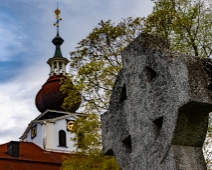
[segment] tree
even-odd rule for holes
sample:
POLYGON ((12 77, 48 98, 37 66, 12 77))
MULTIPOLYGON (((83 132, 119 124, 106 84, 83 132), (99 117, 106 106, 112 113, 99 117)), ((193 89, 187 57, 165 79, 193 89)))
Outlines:
POLYGON ((74 123, 72 132, 75 133, 75 137, 72 139, 75 143, 76 151, 72 154, 70 158, 65 157, 62 166, 63 170, 70 170, 74 169, 82 170, 86 169, 105 170, 119 170, 120 168, 113 157, 109 156, 104 156, 102 152, 100 126, 99 114, 100 114, 107 110, 108 106, 110 93, 111 93, 113 84, 118 73, 121 67, 121 59, 120 52, 141 33, 143 18, 129 18, 121 20, 123 21, 116 25, 109 20, 105 22, 101 21, 86 38, 80 41, 76 51, 70 53, 71 55, 71 66, 73 74, 68 77, 61 80, 61 92, 70 94, 65 100, 62 107, 67 111, 75 105, 79 100, 77 91, 81 91, 83 102, 83 116, 77 119, 74 123), (73 89, 73 84, 75 85, 73 89))
POLYGON ((209 0, 158 0, 154 1, 155 5, 151 14, 147 18, 145 22, 145 27, 144 31, 150 34, 161 36, 166 39, 169 46, 169 49, 173 51, 177 51, 181 53, 188 53, 195 56, 206 57, 210 57, 212 50, 212 39, 211 35, 212 27, 212 14, 211 16, 212 10, 212 2, 209 0))
POLYGON ((116 77, 121 67, 121 56, 120 54, 123 49, 141 33, 142 29, 143 18, 131 18, 123 19, 117 26, 109 20, 105 22, 101 21, 95 29, 84 39, 78 43, 78 47, 76 47, 76 51, 70 52, 71 58, 71 63, 72 73, 77 73, 72 76, 72 80, 80 90, 83 98, 83 105, 85 111, 98 113, 102 113, 106 111, 108 107, 109 99, 110 94, 116 77))
MULTIPOLYGON (((182 53, 189 53, 195 56, 208 57, 212 54, 212 38, 211 33, 212 29, 212 14, 211 16, 212 9, 210 0, 153 0, 155 4, 153 11, 146 19, 142 18, 131 18, 123 19, 120 23, 116 25, 109 20, 105 22, 101 21, 86 38, 79 42, 76 50, 70 53, 71 57, 71 72, 74 73, 71 77, 73 82, 82 93, 83 103, 82 105, 87 113, 90 112, 102 113, 107 110, 111 91, 117 74, 121 67, 121 59, 120 52, 143 31, 150 34, 165 38, 166 41, 170 50, 182 53)), ((65 102, 64 105, 69 103, 65 102)))
MULTIPOLYGON (((77 135, 74 139, 77 149, 75 153, 76 157, 72 155, 72 159, 65 159, 63 166, 64 170, 71 169, 75 165, 82 166, 82 169, 94 169, 98 167, 105 167, 107 166, 99 163, 107 157, 103 157, 100 149, 101 147, 101 137, 99 134, 100 130, 95 131, 97 134, 91 131, 94 129, 88 127, 96 123, 95 127, 99 128, 99 118, 95 119, 91 119, 92 116, 105 112, 108 108, 109 99, 115 79, 121 67, 121 58, 120 54, 122 50, 142 32, 142 31, 150 34, 165 38, 166 41, 170 50, 182 53, 189 53, 192 55, 204 57, 210 57, 211 53, 212 41, 211 35, 212 27, 211 3, 210 0, 157 0, 153 9, 153 11, 146 19, 142 18, 131 18, 123 19, 120 23, 116 25, 109 20, 105 22, 101 21, 86 38, 79 42, 76 50, 70 53, 71 57, 71 70, 72 74, 69 80, 64 81, 66 85, 62 85, 60 89, 64 90, 68 87, 68 83, 74 83, 77 90, 81 91, 82 97, 83 111, 86 115, 75 122, 76 131, 72 131, 77 135), (80 164, 81 159, 86 160, 84 164, 80 164), (94 133, 94 136, 89 135, 94 133), (76 156, 81 155, 80 158, 76 156), (86 154, 86 157, 82 156, 86 154), (93 165, 99 165, 94 167, 93 165)), ((73 101, 67 100, 63 103, 63 108, 67 109, 70 103, 74 103, 76 100, 72 94, 73 101)), ((108 158, 109 162, 113 162, 113 159, 108 158)))
MULTIPOLYGON (((212 51, 212 5, 212 1, 208 0, 153 0, 155 4, 153 11, 146 19, 144 23, 144 32, 154 35, 162 37, 167 41, 168 46, 171 51, 176 51, 182 53, 187 53, 195 56, 206 57, 211 57, 212 51)), ((211 116, 209 122, 209 126, 207 135, 203 149, 208 169, 212 169, 211 167, 212 163, 211 150, 210 150, 212 139, 212 133, 211 116)))
POLYGON ((74 123, 73 130, 72 128, 72 133, 75 133, 75 137, 72 139, 75 143, 76 151, 69 157, 65 157, 64 160, 63 165, 62 163, 63 170, 90 170, 88 169, 97 170, 120 170, 120 168, 116 162, 115 158, 110 156, 104 156, 101 149, 101 134, 99 133, 100 127, 100 123, 98 114, 94 114, 90 113, 92 114, 84 115, 77 119, 74 123))

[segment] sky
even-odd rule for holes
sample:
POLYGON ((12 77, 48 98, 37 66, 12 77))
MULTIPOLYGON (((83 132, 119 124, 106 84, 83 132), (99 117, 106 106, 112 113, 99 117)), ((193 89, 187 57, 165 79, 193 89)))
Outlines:
MULTIPOLYGON (((49 65, 45 62, 53 56, 55 48, 51 41, 56 35, 56 28, 52 25, 56 21, 54 11, 57 6, 57 0, 0 0, 0 73, 0 144, 13 140, 17 141, 24 132, 30 122, 40 114, 35 105, 35 96, 49 77, 49 65)), ((60 17, 63 19, 60 23, 60 36, 65 40, 61 48, 64 57, 70 58, 69 53, 74 50, 80 40, 86 37, 98 23, 101 20, 105 21, 109 19, 116 23, 120 22, 122 18, 133 17, 145 17, 152 12, 153 2, 150 0, 95 0, 59 0, 59 8, 61 11, 60 17)))

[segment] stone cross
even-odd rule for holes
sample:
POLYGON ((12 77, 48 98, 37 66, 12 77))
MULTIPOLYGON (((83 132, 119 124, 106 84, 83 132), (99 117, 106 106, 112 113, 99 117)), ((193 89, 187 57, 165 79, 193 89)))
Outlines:
POLYGON ((186 55, 175 54, 166 50, 166 43, 162 40, 146 34, 142 34, 126 48, 122 53, 123 66, 118 76, 114 86, 110 102, 109 110, 102 115, 103 152, 107 155, 114 155, 122 170, 207 170, 203 155, 202 148, 206 135, 208 124, 208 116, 212 109, 212 93, 209 89, 210 81, 211 77, 209 75, 211 69, 206 67, 210 60, 186 55))

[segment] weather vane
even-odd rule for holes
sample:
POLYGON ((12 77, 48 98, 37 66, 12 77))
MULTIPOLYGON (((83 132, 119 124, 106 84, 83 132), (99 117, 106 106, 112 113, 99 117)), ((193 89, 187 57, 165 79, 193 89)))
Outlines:
MULTIPOLYGON (((59 21, 62 20, 62 18, 61 19, 59 15, 60 15, 60 11, 57 6, 57 8, 54 12, 56 16, 56 22, 53 24, 54 26, 59 27, 59 21)), ((57 5, 58 6, 58 5, 57 5)))

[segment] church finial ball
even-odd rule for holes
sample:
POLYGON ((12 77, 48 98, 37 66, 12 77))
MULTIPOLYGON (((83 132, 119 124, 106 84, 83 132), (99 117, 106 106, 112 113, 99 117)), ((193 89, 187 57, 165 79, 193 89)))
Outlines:
POLYGON ((57 8, 54 12, 56 16, 56 19, 59 19, 60 10, 57 8))

